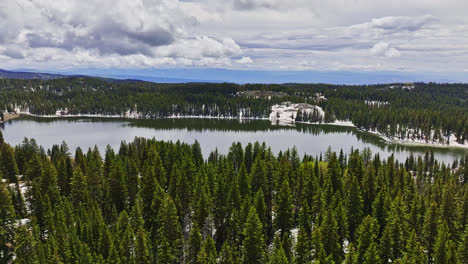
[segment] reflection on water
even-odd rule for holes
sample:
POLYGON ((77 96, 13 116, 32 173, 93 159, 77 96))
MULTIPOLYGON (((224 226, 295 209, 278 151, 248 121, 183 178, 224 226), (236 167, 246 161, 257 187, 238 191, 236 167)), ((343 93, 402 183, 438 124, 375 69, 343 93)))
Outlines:
POLYGON ((116 150, 122 140, 132 141, 135 136, 144 137, 192 143, 196 140, 199 141, 206 157, 210 151, 217 150, 225 154, 233 142, 240 142, 244 145, 250 142, 265 142, 275 153, 296 146, 300 154, 319 155, 327 150, 330 145, 333 150, 339 151, 341 148, 347 154, 351 148, 362 149, 366 147, 370 148, 373 153, 379 152, 382 157, 386 157, 393 153, 401 162, 411 153, 422 155, 428 151, 433 151, 436 158, 442 161, 449 162, 462 157, 467 154, 468 150, 457 148, 445 148, 425 146, 413 146, 397 144, 387 144, 377 136, 369 133, 359 131, 355 128, 329 125, 319 125, 297 124, 293 126, 274 126, 267 120, 245 120, 199 119, 168 119, 146 120, 133 120, 102 118, 69 118, 65 119, 24 117, 20 119, 10 121, 2 126, 5 140, 11 144, 20 144, 25 137, 35 138, 40 145, 49 148, 53 145, 66 141, 72 150, 79 146, 84 149, 97 145, 102 151, 108 144, 116 150))

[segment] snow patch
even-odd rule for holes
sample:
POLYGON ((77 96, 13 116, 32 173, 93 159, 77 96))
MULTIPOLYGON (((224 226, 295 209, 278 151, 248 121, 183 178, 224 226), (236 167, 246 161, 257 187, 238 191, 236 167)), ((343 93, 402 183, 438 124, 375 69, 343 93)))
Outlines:
POLYGON ((273 105, 271 111, 270 116, 270 120, 273 124, 286 125, 291 125, 295 123, 298 115, 305 116, 309 115, 316 114, 316 119, 323 120, 325 116, 325 114, 322 108, 318 106, 304 103, 293 104, 289 102, 285 102, 285 103, 273 105))

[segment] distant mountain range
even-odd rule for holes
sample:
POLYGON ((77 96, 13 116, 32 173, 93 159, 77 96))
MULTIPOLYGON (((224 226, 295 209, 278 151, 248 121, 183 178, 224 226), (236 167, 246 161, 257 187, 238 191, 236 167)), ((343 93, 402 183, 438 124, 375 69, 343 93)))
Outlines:
POLYGON ((159 83, 178 83, 207 82, 211 83, 224 82, 219 80, 213 80, 191 79, 180 78, 160 77, 147 76, 123 74, 112 73, 80 74, 54 73, 49 73, 37 72, 33 70, 27 69, 23 69, 11 71, 4 70, 0 69, 0 78, 21 79, 40 79, 45 80, 61 78, 76 77, 95 77, 109 79, 114 80, 124 80, 145 81, 159 83))
POLYGON ((20 71, 11 71, 1 70, 0 68, 0 78, 21 79, 45 79, 43 80, 61 78, 67 77, 71 77, 72 76, 66 75, 43 73, 20 71))
POLYGON ((33 79, 50 79, 70 77, 96 77, 108 79, 112 81, 127 80, 135 80, 159 83, 221 83, 225 82, 241 84, 250 83, 274 83, 278 84, 291 83, 310 83, 343 84, 353 85, 387 83, 418 82, 457 83, 464 83, 468 82, 468 78, 466 72, 451 73, 435 72, 409 72, 387 71, 370 72, 362 71, 358 72, 346 71, 278 71, 256 70, 241 70, 210 68, 175 68, 171 69, 167 68, 124 69, 116 68, 75 68, 77 69, 53 70, 17 69, 13 70, 0 70, 0 78, 33 79))

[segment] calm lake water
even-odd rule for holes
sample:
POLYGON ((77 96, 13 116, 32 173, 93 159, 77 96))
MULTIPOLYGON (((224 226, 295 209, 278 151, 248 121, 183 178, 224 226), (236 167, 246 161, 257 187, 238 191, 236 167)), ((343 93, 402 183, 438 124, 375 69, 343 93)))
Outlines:
POLYGON ((396 144, 387 144, 376 136, 369 133, 361 132, 354 128, 325 125, 308 125, 298 124, 294 127, 290 127, 271 125, 269 121, 261 120, 250 120, 246 121, 210 119, 169 119, 147 120, 130 120, 106 118, 37 118, 25 117, 7 122, 0 127, 4 135, 5 141, 13 145, 21 144, 25 137, 36 139, 37 143, 47 149, 51 148, 55 144, 59 144, 64 140, 73 152, 78 146, 85 150, 96 145, 103 151, 108 144, 116 150, 118 150, 121 140, 131 141, 136 137, 156 138, 157 140, 174 141, 179 140, 183 142, 192 143, 196 140, 200 142, 205 158, 215 149, 222 153, 226 153, 233 142, 241 142, 243 146, 250 142, 264 142, 276 153, 296 146, 300 154, 318 155, 325 152, 329 146, 337 153, 341 148, 346 154, 353 148, 357 149, 370 148, 373 153, 379 152, 381 156, 386 158, 393 153, 398 160, 404 161, 409 154, 423 155, 428 151, 432 150, 439 161, 451 162, 468 154, 468 150, 459 148, 446 148, 411 146, 396 144))

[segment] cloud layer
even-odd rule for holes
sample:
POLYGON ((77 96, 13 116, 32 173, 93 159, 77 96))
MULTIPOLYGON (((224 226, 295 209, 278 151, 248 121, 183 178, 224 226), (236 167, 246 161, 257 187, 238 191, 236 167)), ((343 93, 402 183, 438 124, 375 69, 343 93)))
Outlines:
POLYGON ((468 19, 463 12, 468 5, 455 0, 439 1, 434 0, 394 1, 357 0, 347 1, 293 0, 289 1, 267 0, 184 0, 98 0, 5 0, 0 2, 0 58, 3 68, 35 68, 54 69, 80 67, 120 68, 179 67, 213 67, 239 69, 295 70, 426 71, 464 71, 468 69, 468 19))

